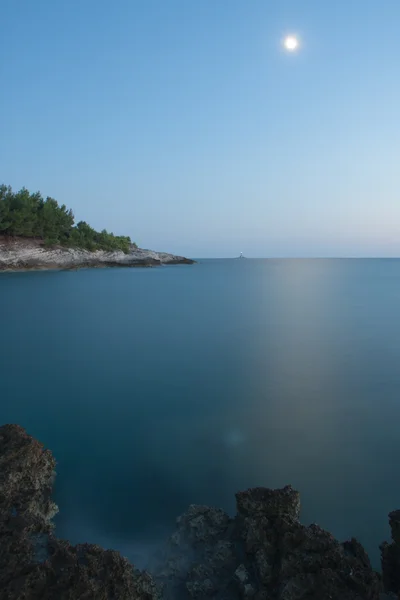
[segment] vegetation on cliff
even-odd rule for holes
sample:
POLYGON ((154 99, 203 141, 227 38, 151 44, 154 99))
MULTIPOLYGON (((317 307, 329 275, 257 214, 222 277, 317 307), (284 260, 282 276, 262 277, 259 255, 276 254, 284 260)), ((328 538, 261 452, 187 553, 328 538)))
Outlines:
POLYGON ((50 197, 44 199, 39 192, 31 193, 25 188, 17 192, 13 192, 12 188, 3 184, 0 188, 0 235, 42 239, 47 246, 61 245, 82 248, 92 251, 99 250, 111 251, 118 250, 128 253, 132 242, 128 236, 117 236, 104 230, 97 232, 83 220, 74 225, 74 213, 64 205, 60 206, 56 200, 50 197))

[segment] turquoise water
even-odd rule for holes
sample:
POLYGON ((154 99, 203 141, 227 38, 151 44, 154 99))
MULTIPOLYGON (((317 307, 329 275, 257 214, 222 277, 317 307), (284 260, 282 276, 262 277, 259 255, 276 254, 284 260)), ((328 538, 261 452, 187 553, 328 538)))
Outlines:
POLYGON ((153 546, 171 530, 175 517, 191 503, 209 503, 234 512, 234 491, 251 486, 281 486, 290 483, 302 492, 302 522, 316 522, 342 539, 357 535, 378 565, 378 544, 388 536, 387 512, 400 506, 400 482, 397 465, 400 454, 400 260, 263 260, 227 261, 214 260, 193 265, 146 269, 122 269, 0 274, 0 368, 1 386, 0 423, 17 422, 51 448, 59 464, 55 494, 61 511, 57 519, 58 534, 75 542, 90 541, 118 549, 142 566, 153 546))

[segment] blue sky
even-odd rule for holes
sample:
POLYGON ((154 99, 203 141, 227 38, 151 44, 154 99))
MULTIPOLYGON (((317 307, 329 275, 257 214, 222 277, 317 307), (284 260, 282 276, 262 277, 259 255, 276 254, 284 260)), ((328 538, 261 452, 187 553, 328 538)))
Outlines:
POLYGON ((241 251, 248 256, 400 256, 400 111, 399 42, 400 2, 396 0, 301 0, 68 0, 1 0, 0 72, 2 84, 0 120, 0 180, 17 188, 24 186, 51 196, 73 208, 76 218, 86 220, 94 227, 132 236, 141 246, 199 257, 235 256, 241 251), (296 56, 282 52, 281 39, 287 33, 297 33, 303 43, 296 56))

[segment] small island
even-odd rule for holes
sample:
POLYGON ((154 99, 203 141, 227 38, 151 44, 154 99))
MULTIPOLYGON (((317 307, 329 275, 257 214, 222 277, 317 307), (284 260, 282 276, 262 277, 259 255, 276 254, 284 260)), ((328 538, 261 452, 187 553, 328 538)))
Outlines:
POLYGON ((95 267, 148 267, 169 264, 194 264, 193 260, 180 256, 138 248, 137 244, 131 241, 130 236, 119 236, 104 230, 98 232, 83 220, 75 224, 73 211, 49 196, 45 200, 39 192, 31 193, 25 188, 13 193, 12 187, 2 184, 0 188, 0 271, 55 269, 73 269, 95 267))

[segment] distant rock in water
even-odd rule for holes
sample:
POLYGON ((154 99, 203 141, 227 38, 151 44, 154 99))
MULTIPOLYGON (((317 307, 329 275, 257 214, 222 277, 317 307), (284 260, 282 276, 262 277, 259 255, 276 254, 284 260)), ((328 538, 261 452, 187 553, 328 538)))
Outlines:
POLYGON ((132 244, 128 254, 121 251, 110 251, 98 250, 92 252, 84 249, 59 246, 51 248, 46 248, 41 240, 0 236, 0 271, 58 269, 71 269, 101 267, 145 267, 176 264, 192 264, 196 261, 187 258, 170 254, 141 249, 132 244))
POLYGON ((0 600, 154 600, 162 598, 169 600, 213 598, 217 600, 241 599, 270 600, 379 600, 398 597, 400 590, 400 566, 399 511, 390 514, 393 542, 382 546, 383 578, 374 571, 362 546, 354 539, 342 544, 316 525, 305 527, 299 523, 300 501, 299 493, 289 486, 279 490, 256 488, 236 494, 237 515, 231 519, 224 511, 206 506, 193 505, 178 519, 176 532, 158 554, 153 575, 137 570, 117 552, 89 544, 72 545, 55 537, 52 520, 58 509, 50 499, 56 463, 51 453, 16 424, 0 427, 0 600))

